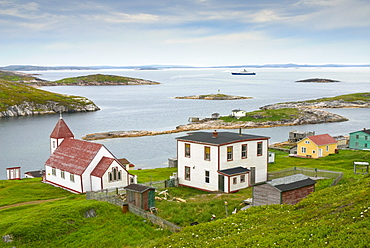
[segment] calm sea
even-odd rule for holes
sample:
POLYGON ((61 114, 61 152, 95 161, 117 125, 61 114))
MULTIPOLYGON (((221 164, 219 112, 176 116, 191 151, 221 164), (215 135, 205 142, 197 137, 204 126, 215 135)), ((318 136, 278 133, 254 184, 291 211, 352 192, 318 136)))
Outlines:
MULTIPOLYGON (((42 71, 34 72, 40 74, 40 78, 54 80, 76 76, 100 73, 140 78, 160 82, 160 85, 128 86, 65 86, 45 87, 41 89, 53 92, 84 96, 94 101, 102 110, 89 113, 63 114, 64 119, 77 139, 89 133, 123 130, 170 130, 179 125, 188 123, 188 117, 207 117, 216 112, 226 116, 234 109, 253 111, 264 105, 281 102, 303 100, 334 96, 350 93, 370 91, 370 68, 301 68, 267 69, 255 68, 256 76, 231 76, 231 69, 179 69, 155 70, 42 71), (172 97, 215 93, 219 91, 226 94, 254 97, 252 99, 228 101, 180 100, 172 97), (341 80, 337 83, 298 83, 294 81, 308 78, 325 78, 341 80)), ((6 167, 21 166, 21 172, 41 169, 49 154, 49 136, 59 118, 59 114, 53 115, 0 118, 0 179, 6 179, 6 167)), ((176 138, 186 133, 146 137, 100 140, 95 142, 103 144, 118 158, 126 158, 138 168, 148 168, 167 167, 168 158, 176 157, 176 138)), ((334 135, 346 135, 350 132, 360 130, 365 127, 369 128, 370 109, 336 109, 331 111, 349 118, 348 122, 286 127, 242 130, 242 132, 269 136, 272 143, 286 140, 290 130, 314 131, 318 134, 327 133, 334 135)))

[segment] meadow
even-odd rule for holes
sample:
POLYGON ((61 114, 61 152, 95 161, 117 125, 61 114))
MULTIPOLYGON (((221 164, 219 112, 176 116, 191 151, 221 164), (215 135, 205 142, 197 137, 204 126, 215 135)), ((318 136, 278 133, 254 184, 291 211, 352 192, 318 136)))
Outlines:
MULTIPOLYGON (((275 163, 269 165, 269 172, 296 166, 340 171, 344 173, 344 177, 337 186, 329 187, 328 180, 318 180, 315 193, 294 206, 286 205, 275 205, 254 207, 232 214, 235 208, 239 209, 243 206, 242 201, 252 196, 252 189, 245 189, 233 194, 209 193, 184 187, 168 188, 168 200, 157 201, 158 215, 185 228, 180 232, 172 234, 131 213, 123 214, 120 207, 108 203, 85 199, 85 194, 78 195, 41 183, 40 179, 26 179, 15 181, 0 180, 0 198, 1 202, 0 215, 0 236, 12 234, 14 241, 10 243, 0 242, 0 247, 164 247, 272 247, 276 246, 287 247, 368 247, 370 243, 370 197, 369 192, 370 176, 353 173, 353 161, 370 161, 370 151, 362 151, 340 150, 339 154, 335 154, 318 159, 289 158, 287 153, 276 151, 275 163), (97 213, 96 217, 86 219, 85 212, 92 209, 97 213), (31 204, 10 207, 6 206, 18 203, 32 201, 31 204), (173 201, 173 198, 183 198, 186 202, 173 201), (33 201, 56 199, 49 202, 35 202, 33 201), (227 208, 228 217, 226 217, 225 201, 229 202, 227 208), (199 222, 199 225, 190 226, 191 222, 199 222), (216 215, 216 219, 211 221, 212 214, 216 215)), ((139 182, 165 180, 174 173, 174 167, 149 170, 135 170, 131 172, 138 175, 139 182)))

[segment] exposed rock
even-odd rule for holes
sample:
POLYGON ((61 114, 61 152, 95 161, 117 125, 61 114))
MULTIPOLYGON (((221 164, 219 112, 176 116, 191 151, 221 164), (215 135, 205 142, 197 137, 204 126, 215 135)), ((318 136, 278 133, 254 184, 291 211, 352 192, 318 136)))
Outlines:
POLYGON ((161 131, 114 131, 101 133, 89 134, 82 138, 86 140, 93 140, 111 138, 136 137, 143 136, 148 136, 166 134, 190 131, 212 129, 235 129, 242 128, 246 129, 251 128, 262 128, 280 126, 288 126, 310 124, 314 124, 332 122, 337 122, 346 121, 349 120, 339 115, 328 112, 323 110, 307 108, 301 108, 301 117, 291 120, 284 119, 277 121, 255 122, 246 122, 242 121, 236 122, 224 122, 220 120, 212 120, 204 122, 198 123, 192 123, 184 125, 177 126, 175 130, 161 131))
POLYGON ((341 82, 340 81, 329 79, 311 78, 313 79, 311 79, 299 80, 295 82, 308 82, 323 83, 337 82, 341 82))
MULTIPOLYGON (((59 103, 51 101, 46 104, 39 104, 32 102, 25 102, 19 105, 15 105, 8 107, 6 111, 0 111, 0 117, 6 117, 23 116, 32 115, 45 114, 49 114, 63 112, 87 112, 100 110, 101 109, 87 99, 86 99, 87 103, 86 105, 81 104, 79 105, 69 105, 71 106, 60 105, 59 103)), ((79 98, 80 101, 86 98, 83 98, 79 98)))
POLYGON ((175 99, 193 99, 210 100, 235 100, 248 99, 252 99, 252 97, 234 96, 230 95, 218 94, 212 94, 208 95, 197 95, 189 96, 175 97, 175 99))
POLYGON ((264 110, 269 109, 294 108, 302 108, 300 107, 309 108, 361 108, 369 108, 370 106, 370 102, 368 102, 360 100, 350 102, 342 100, 334 100, 332 101, 315 101, 311 102, 307 101, 303 102, 283 103, 273 104, 264 106, 260 108, 264 110))
POLYGON ((2 238, 3 242, 8 243, 14 242, 13 241, 13 237, 10 233, 9 235, 6 235, 2 236, 2 238))

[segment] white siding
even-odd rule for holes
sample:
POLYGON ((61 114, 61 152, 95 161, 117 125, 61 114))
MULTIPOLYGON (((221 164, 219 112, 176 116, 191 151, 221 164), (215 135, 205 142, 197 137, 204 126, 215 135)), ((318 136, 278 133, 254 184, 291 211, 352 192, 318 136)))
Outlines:
POLYGON ((61 170, 57 169, 55 169, 55 175, 53 175, 52 171, 52 167, 46 166, 45 167, 45 179, 50 183, 56 186, 62 186, 74 192, 78 192, 80 193, 82 192, 81 185, 81 177, 78 175, 74 175, 74 182, 70 181, 70 176, 71 174, 67 172, 64 172, 64 178, 61 177, 61 170))

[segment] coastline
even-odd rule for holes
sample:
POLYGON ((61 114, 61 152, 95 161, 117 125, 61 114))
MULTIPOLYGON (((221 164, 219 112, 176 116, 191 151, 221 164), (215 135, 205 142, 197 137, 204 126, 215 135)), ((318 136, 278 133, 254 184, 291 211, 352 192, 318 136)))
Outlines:
POLYGON ((117 138, 139 137, 146 136, 150 136, 183 132, 192 131, 214 129, 237 129, 241 128, 245 129, 260 128, 265 128, 281 126, 292 126, 308 124, 313 124, 333 122, 337 122, 348 121, 348 119, 339 115, 331 113, 327 111, 319 109, 307 108, 299 108, 304 113, 304 117, 299 118, 291 120, 268 121, 262 122, 243 121, 233 122, 224 122, 220 120, 212 120, 200 123, 191 123, 183 125, 177 126, 176 129, 171 130, 159 131, 113 131, 89 134, 81 138, 84 140, 95 140, 117 138))

